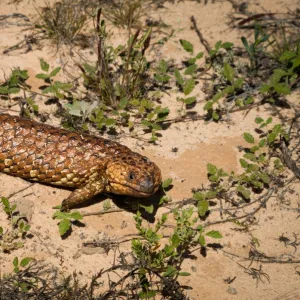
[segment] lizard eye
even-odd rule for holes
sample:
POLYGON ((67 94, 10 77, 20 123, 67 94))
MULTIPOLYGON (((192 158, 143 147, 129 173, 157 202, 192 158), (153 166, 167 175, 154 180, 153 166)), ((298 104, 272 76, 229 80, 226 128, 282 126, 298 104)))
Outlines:
POLYGON ((129 179, 132 180, 135 178, 135 174, 132 172, 130 172, 129 175, 129 179))

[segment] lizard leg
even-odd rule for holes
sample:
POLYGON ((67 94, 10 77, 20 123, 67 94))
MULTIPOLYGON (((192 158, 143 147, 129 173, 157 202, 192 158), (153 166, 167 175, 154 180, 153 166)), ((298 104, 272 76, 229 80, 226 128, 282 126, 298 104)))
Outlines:
POLYGON ((105 186, 105 181, 100 179, 96 181, 94 180, 90 181, 85 185, 75 190, 70 194, 68 198, 64 199, 62 203, 61 211, 67 211, 77 205, 85 202, 90 199, 94 196, 100 193, 104 190, 105 186))

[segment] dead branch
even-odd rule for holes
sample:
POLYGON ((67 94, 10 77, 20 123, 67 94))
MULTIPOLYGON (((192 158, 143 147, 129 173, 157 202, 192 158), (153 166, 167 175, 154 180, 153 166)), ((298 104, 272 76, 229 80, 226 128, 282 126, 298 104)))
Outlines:
POLYGON ((193 28, 197 34, 200 40, 200 41, 203 45, 208 53, 211 51, 211 48, 209 44, 205 38, 203 36, 198 27, 195 19, 192 15, 190 19, 193 25, 193 28))

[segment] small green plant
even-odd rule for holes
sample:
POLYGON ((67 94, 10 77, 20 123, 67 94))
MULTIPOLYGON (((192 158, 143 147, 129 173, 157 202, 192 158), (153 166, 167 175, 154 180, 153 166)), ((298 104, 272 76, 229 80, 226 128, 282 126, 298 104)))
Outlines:
POLYGON ((72 222, 77 221, 79 221, 83 219, 82 214, 81 216, 80 212, 75 211, 70 213, 58 211, 54 213, 53 218, 53 219, 58 220, 60 220, 58 224, 59 232, 62 237, 71 232, 72 226, 72 222))
POLYGON ((22 268, 24 268, 29 265, 30 262, 34 260, 32 259, 34 258, 28 257, 23 258, 20 262, 18 257, 15 257, 13 261, 14 270, 12 270, 16 273, 19 273, 22 268))
POLYGON ((196 80, 195 80, 198 68, 200 68, 196 62, 203 57, 203 52, 199 52, 198 54, 194 55, 194 47, 189 41, 181 39, 180 43, 184 50, 188 53, 190 57, 188 59, 185 63, 185 67, 182 73, 179 69, 175 68, 174 75, 176 80, 176 84, 179 88, 179 89, 184 95, 184 97, 179 97, 176 99, 186 105, 190 105, 196 102, 196 97, 190 95, 193 91, 196 85, 196 80))
MULTIPOLYGON (((206 245, 205 236, 213 238, 220 238, 223 236, 217 231, 210 231, 205 233, 204 229, 201 225, 197 225, 199 219, 195 217, 193 207, 185 209, 173 211, 176 226, 167 243, 162 244, 162 240, 163 236, 160 232, 167 220, 167 216, 165 213, 153 228, 143 227, 141 215, 139 211, 134 218, 136 222, 136 227, 141 238, 132 240, 132 250, 139 266, 136 270, 135 273, 140 283, 140 287, 139 298, 145 298, 154 297, 156 294, 163 293, 164 287, 164 282, 172 281, 176 283, 179 276, 188 276, 191 274, 181 270, 181 264, 186 254, 194 247, 199 244, 204 247, 206 245), (161 290, 157 290, 158 285, 153 285, 153 276, 158 276, 162 282, 161 290)), ((182 294, 182 287, 177 290, 169 290, 164 296, 176 295, 182 294)))
POLYGON ((210 199, 219 197, 223 197, 230 191, 235 191, 236 195, 243 201, 250 201, 252 198, 252 193, 259 193, 264 189, 268 189, 272 181, 284 171, 284 168, 279 158, 274 154, 276 149, 279 147, 281 138, 289 141, 289 137, 282 125, 277 124, 270 128, 268 128, 272 122, 272 118, 264 119, 257 117, 254 121, 260 125, 260 129, 266 129, 266 131, 262 133, 262 137, 257 141, 252 134, 245 132, 243 136, 245 140, 250 146, 244 150, 243 158, 240 159, 240 164, 244 171, 240 174, 236 174, 232 172, 229 174, 218 168, 212 164, 207 165, 208 178, 212 183, 212 190, 208 191, 207 194, 199 193, 194 194, 194 199, 199 200, 198 209, 200 215, 204 215, 207 211, 208 205, 206 198, 210 199))
POLYGON ((145 0, 126 0, 124 1, 109 1, 105 6, 104 2, 104 16, 116 26, 124 28, 125 27, 130 32, 132 28, 142 28, 141 18, 146 14, 143 12, 147 10, 145 5, 147 1, 145 0))
MULTIPOLYGON (((46 1, 46 6, 40 10, 37 9, 40 19, 36 22, 35 27, 36 31, 41 32, 45 38, 53 40, 58 47, 61 44, 69 44, 81 42, 85 40, 84 36, 82 32, 87 22, 87 15, 85 11, 82 6, 77 4, 72 0, 62 0, 61 2, 57 2, 52 5, 46 1)), ((85 47, 87 42, 85 41, 85 47)))
POLYGON ((268 100, 274 104, 274 98, 276 98, 276 95, 287 95, 291 93, 291 89, 297 82, 299 78, 300 70, 300 42, 298 48, 293 51, 286 51, 281 54, 278 61, 282 64, 282 68, 277 68, 273 70, 273 73, 268 83, 262 85, 260 89, 260 93, 267 94, 268 100))
POLYGON ((18 68, 14 69, 13 69, 11 74, 7 80, 2 84, 0 86, 0 95, 5 95, 18 94, 21 90, 23 88, 28 88, 28 84, 27 86, 26 81, 28 78, 28 71, 26 70, 22 70, 18 68))
POLYGON ((249 44, 248 40, 244 37, 241 38, 243 44, 249 56, 250 64, 250 69, 253 71, 257 72, 258 63, 258 59, 260 54, 267 49, 267 47, 271 45, 274 41, 273 42, 269 42, 269 41, 270 35, 263 32, 261 28, 258 24, 255 25, 254 34, 254 42, 250 43, 249 44), (268 42, 267 44, 264 43, 268 42))
POLYGON ((23 216, 19 215, 16 204, 11 205, 8 199, 3 196, 1 199, 3 211, 6 213, 10 221, 10 228, 6 230, 0 226, 0 246, 3 252, 10 252, 17 249, 24 247, 24 241, 30 229, 30 225, 26 221, 23 216))
MULTIPOLYGON (((13 268, 14 266, 13 272, 18 275, 19 274, 27 268, 30 267, 30 263, 35 260, 34 259, 30 257, 26 257, 20 260, 18 259, 20 258, 16 257, 13 260, 13 268)), ((27 293, 32 287, 36 286, 36 284, 35 280, 27 280, 29 281, 23 280, 19 280, 21 281, 16 280, 15 282, 15 286, 23 293, 27 293)))
POLYGON ((65 98, 65 94, 69 94, 70 90, 73 86, 72 84, 68 83, 63 83, 59 81, 54 81, 54 77, 60 72, 61 68, 62 67, 57 67, 51 71, 49 70, 50 66, 44 59, 40 59, 40 63, 41 69, 46 73, 40 73, 36 75, 36 78, 44 80, 44 81, 47 85, 42 88, 42 93, 45 94, 51 94, 55 97, 59 99, 63 99, 65 98))
POLYGON ((241 91, 243 87, 244 82, 244 78, 240 77, 236 78, 235 72, 233 68, 229 64, 225 62, 223 67, 222 74, 226 82, 226 86, 222 90, 218 92, 204 105, 204 109, 207 113, 209 118, 212 117, 216 121, 220 120, 221 113, 223 110, 224 104, 219 100, 230 101, 231 99, 235 99, 235 103, 233 107, 237 106, 238 107, 243 107, 246 105, 252 104, 254 102, 253 97, 239 97, 238 95, 241 91))

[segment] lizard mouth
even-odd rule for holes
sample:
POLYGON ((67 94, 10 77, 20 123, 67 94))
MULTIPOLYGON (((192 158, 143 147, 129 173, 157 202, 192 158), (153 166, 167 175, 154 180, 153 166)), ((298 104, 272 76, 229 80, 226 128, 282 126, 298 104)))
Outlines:
POLYGON ((125 195, 137 197, 148 197, 152 195, 156 192, 157 189, 154 188, 153 184, 150 186, 146 187, 143 185, 142 185, 135 187, 120 184, 115 182, 112 182, 109 184, 110 188, 110 192, 121 195, 125 195))

